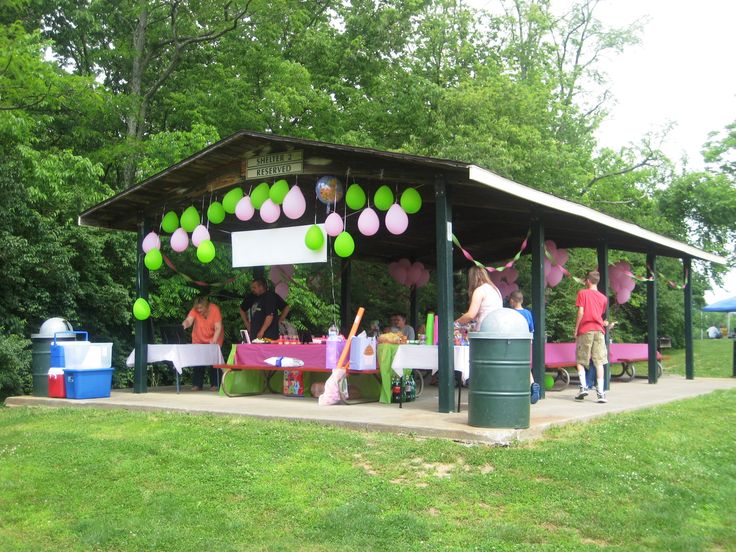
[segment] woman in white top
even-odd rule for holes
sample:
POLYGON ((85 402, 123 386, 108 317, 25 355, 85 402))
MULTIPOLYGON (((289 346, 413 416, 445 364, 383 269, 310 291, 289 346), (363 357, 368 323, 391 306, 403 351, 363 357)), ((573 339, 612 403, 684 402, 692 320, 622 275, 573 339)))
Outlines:
POLYGON ((468 272, 468 291, 470 303, 467 311, 455 321, 458 323, 463 324, 476 320, 476 330, 480 330, 480 326, 486 316, 491 312, 503 307, 503 301, 500 292, 491 280, 487 271, 483 268, 472 266, 468 272))

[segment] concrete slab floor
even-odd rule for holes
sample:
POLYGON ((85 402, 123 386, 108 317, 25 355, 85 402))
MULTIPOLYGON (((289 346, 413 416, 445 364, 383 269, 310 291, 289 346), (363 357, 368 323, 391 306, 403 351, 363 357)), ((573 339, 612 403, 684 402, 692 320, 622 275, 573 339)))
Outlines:
POLYGON ((160 410, 238 416, 248 416, 265 419, 306 421, 372 431, 383 431, 490 444, 507 444, 513 441, 537 438, 550 426, 586 421, 607 414, 634 410, 709 393, 715 390, 736 388, 736 379, 700 378, 690 381, 678 376, 663 376, 656 385, 649 385, 645 379, 638 379, 631 382, 612 382, 607 404, 597 404, 592 393, 583 401, 574 401, 576 388, 571 386, 564 390, 547 392, 547 398, 532 406, 529 429, 496 429, 471 427, 467 423, 467 389, 463 389, 461 412, 438 413, 438 388, 429 386, 417 401, 400 406, 374 403, 320 407, 314 398, 290 398, 272 394, 242 397, 225 397, 209 391, 192 392, 185 389, 178 395, 173 388, 155 388, 144 394, 134 394, 130 389, 113 391, 110 398, 77 400, 27 396, 10 397, 4 402, 8 407, 30 406, 116 408, 147 411, 160 410))

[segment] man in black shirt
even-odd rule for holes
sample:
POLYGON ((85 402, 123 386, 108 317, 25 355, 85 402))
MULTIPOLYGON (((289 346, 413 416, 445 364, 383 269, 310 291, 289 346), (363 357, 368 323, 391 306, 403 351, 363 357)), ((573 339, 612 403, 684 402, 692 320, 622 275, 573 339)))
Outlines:
POLYGON ((252 337, 258 339, 267 338, 275 341, 279 336, 279 323, 285 319, 289 312, 290 308, 282 298, 273 291, 268 290, 266 282, 263 278, 256 278, 251 284, 251 292, 240 305, 240 314, 246 328, 252 337))

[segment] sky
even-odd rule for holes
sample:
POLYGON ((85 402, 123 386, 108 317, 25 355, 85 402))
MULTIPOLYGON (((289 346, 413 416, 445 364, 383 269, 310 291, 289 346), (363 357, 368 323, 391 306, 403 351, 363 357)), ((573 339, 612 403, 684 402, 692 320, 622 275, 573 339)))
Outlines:
MULTIPOLYGON (((736 53, 733 46, 733 28, 736 23, 736 0, 601 0, 595 11, 597 18, 607 27, 626 27, 639 20, 645 20, 640 44, 627 47, 623 53, 607 56, 601 65, 608 77, 607 88, 614 98, 606 106, 610 114, 597 133, 599 145, 616 149, 636 143, 648 133, 660 131, 670 124, 674 125, 660 149, 675 163, 687 158, 687 167, 692 170, 703 169, 701 150, 710 132, 721 130, 736 119, 736 53)), ((722 287, 706 293, 705 300, 709 303, 736 295, 736 270, 729 272, 722 287)), ((468 4, 495 12, 499 9, 499 0, 469 0, 468 4)), ((557 13, 572 4, 572 0, 554 0, 553 5, 557 13)))
MULTIPOLYGON (((736 76, 733 43, 733 26, 736 21, 736 2, 729 0, 608 0, 599 5, 597 17, 607 25, 621 26, 644 17, 648 18, 639 45, 629 47, 621 54, 606 63, 609 85, 615 99, 609 119, 602 124, 597 136, 600 144, 616 148, 626 145, 649 132, 659 130, 670 122, 675 124, 661 148, 673 161, 687 157, 687 167, 698 170, 703 167, 700 151, 710 132, 720 130, 736 119, 736 76)), ((706 293, 705 300, 709 303, 736 295, 736 270, 729 272, 722 287, 706 293)))

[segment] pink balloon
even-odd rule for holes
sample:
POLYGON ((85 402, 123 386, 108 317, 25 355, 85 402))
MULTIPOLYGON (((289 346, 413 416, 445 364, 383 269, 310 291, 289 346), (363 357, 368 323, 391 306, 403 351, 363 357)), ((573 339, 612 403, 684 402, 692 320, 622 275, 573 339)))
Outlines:
POLYGON ((518 291, 519 287, 518 286, 514 281, 513 283, 507 284, 507 287, 508 295, 516 291, 518 291))
POLYGON ((142 249, 144 253, 148 253, 151 249, 160 249, 161 245, 160 239, 157 233, 152 231, 146 235, 142 242, 142 249))
POLYGON ((325 228, 326 232, 329 236, 336 237, 342 232, 344 228, 342 218, 335 212, 333 212, 329 215, 328 215, 325 221, 325 228))
POLYGON ((565 264, 569 259, 569 252, 565 249, 557 249, 554 255, 554 258, 557 265, 561 266, 565 264))
POLYGON ((393 262, 388 265, 388 271, 392 278, 396 279, 396 271, 399 267, 398 263, 397 262, 393 262))
POLYGON ((263 221, 267 223, 272 223, 277 221, 280 215, 280 207, 276 204, 269 198, 261 205, 260 212, 260 216, 263 221))
POLYGON ((502 276, 505 281, 509 283, 512 283, 516 281, 518 277, 518 270, 512 267, 503 271, 502 276))
POLYGON ((189 244, 189 238, 187 232, 182 228, 178 228, 172 235, 170 239, 170 245, 172 249, 176 252, 182 252, 186 250, 189 244))
POLYGON ((238 201, 236 207, 235 214, 238 219, 242 221, 248 221, 253 217, 255 210, 252 204, 250 196, 246 195, 238 201))
POLYGON ((193 231, 191 239, 193 246, 198 247, 201 242, 206 240, 210 240, 210 235, 208 230, 205 226, 200 224, 193 231))
POLYGON ((278 284, 284 282, 288 282, 292 275, 294 270, 293 265, 275 265, 270 268, 269 274, 269 278, 274 284, 278 284))
POLYGON ((399 204, 393 204, 389 209, 385 217, 385 225, 389 232, 395 235, 399 235, 405 232, 408 226, 408 217, 406 213, 399 204))
POLYGON ((415 262, 411 267, 408 272, 407 281, 407 285, 411 285, 416 284, 419 280, 424 270, 423 264, 419 262, 415 262))
POLYGON ((619 304, 623 304, 629 301, 631 295, 631 291, 623 290, 616 294, 616 302, 619 304))
POLYGON ((558 267, 553 267, 550 273, 547 278, 547 283, 549 287, 554 287, 560 283, 563 277, 563 271, 558 267))
POLYGON ((380 226, 380 222, 377 214, 372 208, 368 207, 361 212, 358 221, 358 228, 361 233, 366 236, 371 236, 377 233, 380 226))
POLYGON ((551 240, 545 240, 544 244, 546 248, 553 257, 557 249, 555 242, 551 240))
POLYGON ((411 262, 406 258, 402 258, 397 261, 398 265, 408 270, 411 266, 411 262))
POLYGON ((395 278, 398 283, 402 285, 405 285, 407 277, 407 272, 406 268, 399 266, 396 270, 395 278))
POLYGON ((283 211, 286 217, 290 219, 298 219, 303 215, 306 209, 306 201, 299 187, 294 185, 284 198, 283 205, 283 211))
POLYGON ((622 284, 621 289, 629 292, 630 293, 635 289, 636 283, 633 278, 627 277, 627 278, 622 284))
POLYGON ((491 271, 493 272, 488 272, 489 276, 489 277, 494 284, 498 287, 499 285, 502 281, 502 273, 497 271, 491 271))
POLYGON ((422 287, 426 285, 429 281, 430 277, 430 273, 429 271, 425 269, 420 276, 416 283, 417 288, 418 287, 422 287))
POLYGON ((274 291, 278 295, 283 299, 284 299, 285 301, 288 296, 289 292, 289 288, 287 284, 282 282, 277 285, 276 286, 274 291))

